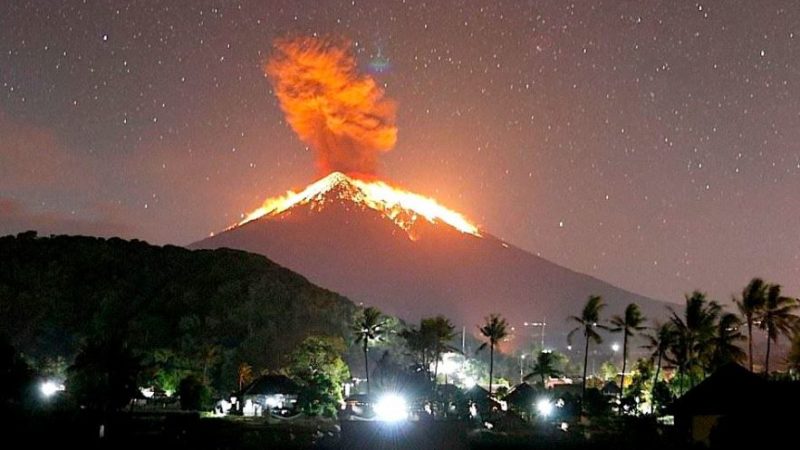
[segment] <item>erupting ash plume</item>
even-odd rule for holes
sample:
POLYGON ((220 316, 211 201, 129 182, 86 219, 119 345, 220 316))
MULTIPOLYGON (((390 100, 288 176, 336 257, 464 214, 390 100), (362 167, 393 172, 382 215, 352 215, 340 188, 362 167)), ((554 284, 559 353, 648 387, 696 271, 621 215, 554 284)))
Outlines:
POLYGON ((417 240, 421 223, 442 224, 476 237, 482 237, 478 227, 460 214, 441 205, 434 199, 405 190, 377 177, 375 173, 379 153, 391 149, 397 140, 397 129, 394 124, 395 104, 384 97, 384 92, 371 77, 359 75, 356 70, 356 63, 347 42, 306 37, 277 41, 274 54, 265 69, 274 86, 277 97, 290 125, 302 140, 315 149, 322 177, 307 187, 265 200, 259 208, 242 215, 242 220, 227 229, 231 230, 259 219, 280 221, 302 207, 315 211, 321 211, 331 204, 344 202, 364 210, 374 210, 406 232, 411 240, 417 240))
POLYGON ((347 173, 375 174, 379 152, 391 150, 397 138, 397 129, 394 124, 395 114, 395 103, 384 97, 384 92, 372 77, 357 74, 355 59, 349 49, 349 42, 307 37, 276 41, 274 55, 266 65, 265 70, 272 83, 288 122, 301 139, 313 148, 317 155, 317 164, 322 175, 335 171, 347 173))

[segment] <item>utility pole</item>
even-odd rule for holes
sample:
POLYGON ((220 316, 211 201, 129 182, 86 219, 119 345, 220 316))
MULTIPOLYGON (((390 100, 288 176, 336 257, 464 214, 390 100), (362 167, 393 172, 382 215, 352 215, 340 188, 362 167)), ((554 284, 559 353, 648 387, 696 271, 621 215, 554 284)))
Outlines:
POLYGON ((462 345, 461 352, 462 350, 462 355, 466 355, 465 344, 465 326, 462 326, 462 340, 461 347, 462 345))
POLYGON ((546 316, 543 321, 541 323, 542 332, 541 333, 541 346, 543 352, 545 349, 545 329, 547 324, 546 321, 546 316))

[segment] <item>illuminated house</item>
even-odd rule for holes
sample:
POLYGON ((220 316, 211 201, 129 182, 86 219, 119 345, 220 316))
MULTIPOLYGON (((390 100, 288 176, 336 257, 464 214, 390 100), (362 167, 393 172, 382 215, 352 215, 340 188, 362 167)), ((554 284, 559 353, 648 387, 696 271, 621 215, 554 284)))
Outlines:
POLYGON ((287 377, 282 375, 265 375, 256 379, 239 394, 242 404, 242 413, 246 416, 267 416, 271 414, 281 416, 290 416, 297 413, 297 400, 299 392, 299 387, 287 377))

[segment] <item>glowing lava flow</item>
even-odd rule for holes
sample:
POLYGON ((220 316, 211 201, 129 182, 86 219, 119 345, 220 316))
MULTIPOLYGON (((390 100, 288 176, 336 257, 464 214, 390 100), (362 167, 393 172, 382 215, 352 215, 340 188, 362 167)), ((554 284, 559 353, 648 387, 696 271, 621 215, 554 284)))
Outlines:
POLYGON ((346 199, 378 211, 408 233, 410 238, 414 239, 412 229, 418 218, 422 217, 431 223, 444 222, 464 233, 481 236, 478 227, 467 220, 464 216, 441 205, 433 199, 393 187, 382 181, 368 181, 348 176, 340 172, 334 172, 313 183, 300 192, 289 191, 286 195, 267 199, 261 207, 250 213, 236 226, 267 216, 276 216, 297 205, 311 204, 312 207, 317 206, 330 197, 330 192, 335 192, 334 196, 342 199, 346 199))

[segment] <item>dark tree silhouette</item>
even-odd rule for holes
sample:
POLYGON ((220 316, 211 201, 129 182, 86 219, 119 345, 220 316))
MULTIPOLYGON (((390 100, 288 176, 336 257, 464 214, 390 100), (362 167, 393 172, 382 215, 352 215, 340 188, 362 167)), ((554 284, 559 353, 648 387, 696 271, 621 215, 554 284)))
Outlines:
POLYGON ((7 340, 4 336, 0 336, 0 414, 6 412, 10 409, 20 407, 24 402, 27 393, 32 387, 34 380, 34 372, 11 344, 7 340))
POLYGON ((494 361, 494 350, 498 342, 499 342, 508 335, 508 324, 506 319, 496 314, 492 314, 485 318, 486 322, 480 329, 481 334, 489 341, 481 344, 477 350, 478 351, 482 350, 488 346, 490 349, 490 361, 489 384, 489 393, 492 394, 492 388, 494 361))
POLYGON ((753 370, 753 325, 760 319, 766 299, 766 294, 767 286, 761 278, 753 278, 748 285, 744 288, 740 299, 733 299, 738 309, 747 326, 748 352, 749 368, 752 373, 753 370))
POLYGON ((573 335, 577 332, 581 332, 585 338, 585 343, 583 373, 581 400, 582 410, 585 410, 586 389, 589 343, 593 341, 598 344, 602 342, 602 338, 595 329, 608 329, 608 327, 600 324, 600 312, 605 306, 601 296, 591 295, 583 309, 580 316, 570 316, 569 320, 579 325, 568 334, 568 341, 571 345, 573 335))
POLYGON ((362 348, 364 356, 365 367, 367 386, 367 393, 371 394, 369 375, 368 352, 368 348, 371 343, 380 339, 384 332, 386 320, 378 309, 373 307, 367 307, 360 312, 353 326, 356 342, 362 344, 362 348))
POLYGON ((443 316, 440 315, 433 318, 423 320, 423 326, 429 330, 427 334, 431 335, 431 346, 433 351, 434 363, 434 369, 433 380, 437 379, 439 362, 443 353, 456 350, 449 344, 456 337, 455 328, 449 320, 443 316))
POLYGON ((414 359, 416 364, 430 376, 429 372, 430 346, 429 344, 430 338, 426 335, 428 330, 424 329, 422 320, 419 327, 410 326, 400 331, 400 337, 405 340, 405 344, 414 359))
POLYGON ((178 393, 180 400, 181 409, 186 410, 191 410, 198 411, 208 408, 211 398, 211 394, 207 385, 196 375, 191 374, 181 380, 178 387, 178 393))
POLYGON ((102 342, 92 341, 85 345, 75 359, 74 364, 68 368, 67 389, 81 405, 89 409, 107 412, 116 410, 128 404, 131 399, 139 394, 136 381, 141 368, 140 359, 123 343, 116 341, 102 342))
POLYGON ((769 365, 771 342, 776 342, 781 335, 789 336, 800 328, 800 323, 797 316, 792 312, 798 308, 798 300, 781 295, 781 286, 777 284, 771 284, 768 289, 766 299, 764 306, 760 328, 766 330, 768 339, 765 360, 765 374, 769 374, 769 365))
POLYGON ((710 368, 714 370, 728 363, 733 362, 740 363, 746 358, 746 354, 740 347, 738 343, 746 339, 739 329, 742 323, 740 318, 736 315, 732 313, 725 313, 720 317, 716 327, 716 333, 712 340, 713 350, 713 354, 710 363, 710 368))
POLYGON ((635 336, 647 327, 642 326, 645 320, 637 304, 631 303, 626 308, 623 316, 616 315, 610 320, 612 327, 611 332, 623 332, 623 359, 621 380, 620 387, 620 394, 624 396, 625 376, 627 364, 628 344, 629 337, 635 336))
POLYGON ((537 356, 535 364, 531 372, 524 377, 526 381, 535 376, 539 376, 543 388, 546 388, 545 378, 551 376, 561 376, 562 372, 557 367, 557 360, 554 354, 550 351, 541 351, 537 356))
POLYGON ((672 322, 661 323, 655 322, 650 334, 645 335, 647 342, 643 347, 647 349, 651 352, 651 359, 655 360, 656 368, 654 377, 653 386, 657 385, 663 361, 667 353, 673 345, 675 338, 675 330, 672 322))
POLYGON ((442 354, 448 351, 456 351, 456 349, 449 344, 455 337, 455 329, 448 319, 440 315, 435 317, 422 319, 418 327, 411 326, 401 331, 400 336, 405 340, 406 346, 418 359, 417 362, 430 377, 435 380, 438 374, 438 364, 442 354), (431 363, 435 364, 433 373, 430 372, 429 367, 431 363))
MULTIPOLYGON (((686 302, 683 314, 680 315, 673 310, 671 320, 676 332, 676 338, 673 342, 672 354, 674 358, 673 362, 677 364, 679 372, 680 392, 683 393, 683 383, 685 375, 698 368, 705 371, 706 365, 710 359, 713 348, 713 338, 721 311, 720 305, 714 301, 709 301, 704 293, 695 290, 691 295, 686 295, 686 302)), ((692 386, 695 380, 692 376, 692 386)))

